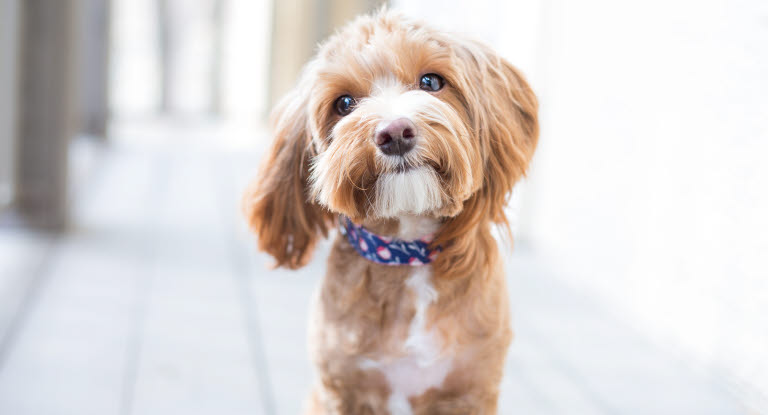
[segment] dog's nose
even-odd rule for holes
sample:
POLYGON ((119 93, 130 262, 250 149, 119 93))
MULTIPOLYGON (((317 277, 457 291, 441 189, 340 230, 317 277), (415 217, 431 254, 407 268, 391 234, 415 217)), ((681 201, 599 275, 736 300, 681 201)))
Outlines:
POLYGON ((414 147, 415 143, 416 127, 408 118, 401 118, 391 122, 378 132, 375 137, 375 142, 382 152, 388 155, 404 155, 414 147))

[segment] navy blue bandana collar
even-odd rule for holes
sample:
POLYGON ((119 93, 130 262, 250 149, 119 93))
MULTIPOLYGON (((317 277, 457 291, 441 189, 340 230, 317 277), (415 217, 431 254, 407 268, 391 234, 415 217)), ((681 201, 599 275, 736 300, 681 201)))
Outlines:
POLYGON ((373 234, 362 226, 354 224, 348 217, 342 216, 340 220, 340 232, 347 236, 347 240, 363 258, 380 264, 391 265, 406 265, 417 266, 431 263, 436 258, 440 248, 430 250, 428 246, 432 239, 432 234, 416 240, 408 241, 373 234))

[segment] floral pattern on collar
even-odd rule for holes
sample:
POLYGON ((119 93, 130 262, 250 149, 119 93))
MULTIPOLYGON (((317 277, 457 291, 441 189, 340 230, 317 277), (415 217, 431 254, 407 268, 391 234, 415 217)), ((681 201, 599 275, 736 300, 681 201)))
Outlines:
POLYGON ((428 235, 419 239, 408 241, 374 234, 360 225, 354 224, 348 217, 342 216, 340 220, 340 232, 346 236, 348 241, 363 258, 380 264, 391 265, 405 265, 416 266, 428 264, 434 261, 441 248, 428 249, 434 235, 428 235))

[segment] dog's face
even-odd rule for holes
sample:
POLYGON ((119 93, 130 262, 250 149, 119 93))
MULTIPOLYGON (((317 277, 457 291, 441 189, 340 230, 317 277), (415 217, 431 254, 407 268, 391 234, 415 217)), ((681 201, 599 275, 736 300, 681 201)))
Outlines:
POLYGON ((354 218, 375 217, 396 217, 403 214, 429 214, 439 216, 454 216, 460 211, 463 203, 482 183, 483 150, 472 129, 471 102, 475 97, 467 96, 463 89, 471 89, 470 80, 449 47, 426 31, 410 31, 408 26, 387 28, 375 24, 372 32, 365 32, 366 26, 342 32, 323 47, 318 58, 310 67, 313 80, 309 94, 310 123, 317 153, 311 166, 311 192, 318 202, 332 210, 354 218))
POLYGON ((306 68, 299 84, 276 110, 276 141, 259 178, 246 199, 246 211, 256 232, 260 235, 260 247, 276 256, 280 265, 302 266, 317 235, 325 233, 330 213, 341 213, 355 220, 396 217, 404 214, 433 216, 453 224, 445 236, 489 221, 504 222, 503 205, 516 180, 525 172, 538 137, 536 98, 519 72, 484 45, 425 27, 397 13, 383 12, 376 15, 361 17, 327 41, 306 68))

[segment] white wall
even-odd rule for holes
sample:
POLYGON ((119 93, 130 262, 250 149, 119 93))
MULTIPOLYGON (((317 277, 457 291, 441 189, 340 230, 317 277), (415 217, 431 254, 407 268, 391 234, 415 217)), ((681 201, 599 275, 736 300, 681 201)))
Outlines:
POLYGON ((531 234, 542 249, 578 282, 589 284, 627 312, 638 324, 661 341, 672 344, 689 357, 749 388, 741 390, 747 394, 768 393, 768 194, 768 168, 763 158, 768 154, 768 4, 761 0, 731 1, 674 1, 616 2, 596 0, 577 3, 563 1, 554 3, 550 14, 551 58, 545 77, 545 132, 532 182, 531 234))
POLYGON ((768 2, 761 0, 658 1, 564 0, 516 1, 476 0, 468 7, 463 1, 432 1, 414 5, 402 0, 401 7, 450 27, 472 32, 488 40, 528 74, 541 100, 542 138, 523 202, 520 238, 531 240, 536 250, 569 281, 597 292, 654 339, 705 369, 721 375, 757 406, 766 405, 768 390, 768 162, 768 2))
POLYGON ((17 0, 0 0, 0 207, 11 201, 12 194, 14 166, 13 161, 16 118, 16 74, 18 27, 18 7, 17 0))

